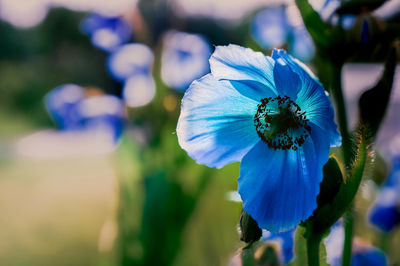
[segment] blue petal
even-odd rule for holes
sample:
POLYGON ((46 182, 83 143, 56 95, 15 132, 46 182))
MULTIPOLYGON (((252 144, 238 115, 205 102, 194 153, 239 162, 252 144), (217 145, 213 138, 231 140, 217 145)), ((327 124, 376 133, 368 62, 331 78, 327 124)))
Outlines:
POLYGON ((238 191, 243 201, 243 208, 247 212, 257 221, 259 226, 268 230, 274 233, 288 230, 293 228, 300 222, 308 218, 316 207, 316 198, 319 192, 319 185, 322 179, 322 168, 319 164, 314 144, 311 138, 307 138, 307 140, 297 151, 289 150, 274 150, 269 148, 264 142, 260 141, 242 160, 238 191))
POLYGON ((311 138, 315 148, 316 155, 318 159, 318 167, 322 167, 328 161, 329 157, 329 152, 331 145, 330 140, 327 136, 326 131, 322 129, 318 126, 312 123, 308 123, 311 128, 311 138))
POLYGON ((257 108, 258 103, 242 95, 227 81, 218 81, 210 74, 193 83, 186 92, 182 101, 181 112, 178 123, 177 129, 177 133, 180 146, 198 163, 219 168, 229 163, 240 160, 259 140, 253 121, 257 108))
POLYGON ((282 60, 278 59, 275 63, 273 71, 275 84, 278 91, 280 95, 285 96, 289 96, 292 100, 296 100, 297 95, 301 88, 301 82, 297 73, 293 72, 291 68, 282 60))
POLYGON ((273 69, 274 63, 272 59, 263 55, 262 53, 253 51, 253 50, 235 45, 230 45, 228 46, 217 46, 210 59, 210 65, 212 74, 219 80, 224 79, 238 81, 255 81, 264 85, 263 90, 252 90, 240 91, 244 95, 258 101, 259 99, 264 98, 266 94, 269 95, 272 93, 277 94, 275 87, 273 75, 273 69))
POLYGON ((297 96, 296 103, 300 106, 301 110, 306 112, 306 117, 313 123, 325 131, 327 137, 329 136, 331 146, 338 146, 341 142, 341 137, 337 130, 337 126, 334 121, 334 111, 331 103, 322 86, 309 69, 303 64, 293 58, 283 50, 278 50, 274 49, 272 56, 275 60, 282 60, 290 67, 293 72, 297 73, 301 81, 302 86, 297 96))

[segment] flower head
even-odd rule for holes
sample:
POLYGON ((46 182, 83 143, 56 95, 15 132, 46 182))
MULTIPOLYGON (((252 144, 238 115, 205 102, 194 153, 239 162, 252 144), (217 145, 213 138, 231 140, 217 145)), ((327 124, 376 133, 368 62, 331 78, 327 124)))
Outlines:
POLYGON ((94 92, 95 95, 89 97, 87 91, 83 88, 77 85, 71 84, 66 84, 55 88, 45 96, 45 102, 47 110, 54 121, 61 130, 68 131, 88 131, 100 133, 109 137, 114 141, 118 140, 123 132, 125 116, 125 107, 122 101, 117 97, 110 95, 105 95, 98 91, 94 92))
POLYGON ((290 53, 296 57, 304 61, 308 61, 313 58, 315 51, 314 44, 309 34, 301 20, 301 16, 296 8, 281 6, 279 7, 274 7, 263 10, 256 14, 252 23, 252 36, 260 46, 266 49, 269 49, 273 47, 280 47, 288 43, 290 53))
POLYGON ((142 75, 150 75, 153 64, 154 59, 154 55, 149 47, 143 44, 135 43, 130 44, 122 45, 110 54, 107 61, 107 67, 109 71, 113 78, 121 82, 135 75, 141 74, 142 75))
POLYGON ((161 75, 164 82, 169 86, 180 91, 185 91, 192 81, 200 77, 209 71, 208 59, 211 53, 210 46, 207 40, 203 36, 196 34, 190 34, 182 32, 170 31, 165 36, 163 40, 163 47, 161 71, 161 75))
POLYGON ((131 36, 132 30, 130 26, 125 20, 120 17, 111 17, 105 16, 98 14, 92 14, 86 18, 82 21, 81 28, 83 32, 91 37, 91 41, 94 46, 107 52, 111 51, 118 46, 123 43, 127 42, 131 36))
POLYGON ((263 47, 268 48, 272 47, 281 46, 286 42, 290 30, 290 26, 286 14, 286 7, 274 7, 263 10, 256 14, 252 23, 252 33, 256 41, 263 47))
POLYGON ((65 84, 55 88, 51 91, 45 96, 45 102, 46 108, 48 112, 54 121, 57 126, 62 130, 71 130, 80 128, 82 126, 79 114, 76 107, 85 97, 85 92, 83 88, 77 85, 73 84, 65 84))
POLYGON ((322 179, 322 168, 328 159, 330 146, 340 144, 340 139, 334 119, 333 108, 322 86, 305 66, 282 50, 273 50, 272 57, 235 45, 217 47, 210 59, 211 73, 192 83, 184 96, 177 128, 178 139, 181 147, 187 151, 189 155, 199 163, 218 168, 235 161, 241 161, 241 166, 238 191, 243 201, 243 209, 256 220, 259 226, 272 232, 286 231, 293 228, 300 222, 308 218, 316 207, 316 198, 319 192, 319 185, 322 179))

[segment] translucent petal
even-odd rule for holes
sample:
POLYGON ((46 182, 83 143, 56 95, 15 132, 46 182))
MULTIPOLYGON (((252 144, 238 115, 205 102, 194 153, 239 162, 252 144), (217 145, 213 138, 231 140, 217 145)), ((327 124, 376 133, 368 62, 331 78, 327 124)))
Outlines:
POLYGON ((322 179, 322 166, 318 161, 315 146, 311 138, 307 138, 307 140, 297 151, 289 150, 275 150, 271 149, 262 141, 255 145, 243 159, 241 166, 241 175, 239 179, 239 193, 243 201, 243 208, 247 212, 257 221, 260 227, 275 233, 289 230, 293 228, 300 222, 308 218, 316 207, 316 198, 319 192, 319 185, 322 179))
POLYGON ((273 93, 277 94, 274 83, 273 70, 274 63, 272 59, 263 55, 262 53, 253 51, 253 50, 235 45, 231 45, 227 46, 217 46, 210 59, 210 65, 212 74, 219 80, 224 79, 238 81, 253 81, 261 83, 263 85, 263 90, 259 90, 255 91, 251 90, 241 91, 242 94, 255 100, 258 100, 265 97, 264 95, 273 93))
POLYGON ((325 131, 330 140, 331 145, 334 146, 340 145, 341 141, 341 138, 337 130, 337 126, 334 121, 334 111, 332 105, 321 84, 307 67, 293 58, 283 50, 274 50, 272 57, 276 60, 282 60, 290 67, 292 71, 298 74, 302 85, 300 90, 297 96, 296 103, 300 106, 301 110, 306 112, 306 117, 313 123, 325 131))
POLYGON ((240 161, 243 157, 259 140, 254 124, 253 118, 256 112, 257 106, 257 102, 245 97, 239 93, 232 86, 228 81, 218 81, 210 74, 193 83, 186 92, 182 101, 181 112, 178 123, 177 129, 177 133, 180 146, 187 151, 189 155, 199 163, 218 168, 235 161, 240 161))
POLYGON ((289 96, 292 100, 296 100, 297 95, 301 88, 301 82, 299 77, 297 73, 293 72, 293 71, 283 60, 277 59, 275 63, 273 71, 275 84, 278 92, 281 96, 289 96))

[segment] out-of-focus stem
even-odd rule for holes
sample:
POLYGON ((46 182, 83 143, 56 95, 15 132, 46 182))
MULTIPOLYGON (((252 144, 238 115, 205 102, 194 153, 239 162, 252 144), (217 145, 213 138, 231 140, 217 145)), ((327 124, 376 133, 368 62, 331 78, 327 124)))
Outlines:
POLYGON ((350 210, 346 212, 345 217, 344 228, 345 232, 345 236, 343 249, 342 262, 342 266, 351 266, 352 248, 353 226, 354 221, 353 212, 354 211, 350 210))
POLYGON ((342 87, 341 76, 342 65, 334 65, 332 68, 332 83, 331 92, 333 96, 336 107, 337 116, 338 120, 340 133, 342 138, 342 149, 344 161, 346 168, 350 167, 351 161, 351 144, 350 135, 348 130, 347 119, 347 115, 343 93, 342 87))
MULTIPOLYGON (((342 64, 338 65, 334 65, 332 69, 333 70, 332 85, 331 91, 333 95, 336 106, 336 108, 340 132, 342 137, 342 150, 346 171, 350 168, 351 164, 351 141, 347 123, 347 116, 342 86, 341 76, 342 64)), ((345 220, 344 224, 345 236, 342 259, 342 266, 350 266, 351 260, 352 249, 353 227, 354 220, 353 213, 352 204, 345 214, 345 220)))
POLYGON ((307 238, 307 257, 308 265, 311 266, 319 266, 319 259, 320 261, 319 254, 319 249, 321 240, 321 236, 319 235, 315 235, 313 234, 307 238))

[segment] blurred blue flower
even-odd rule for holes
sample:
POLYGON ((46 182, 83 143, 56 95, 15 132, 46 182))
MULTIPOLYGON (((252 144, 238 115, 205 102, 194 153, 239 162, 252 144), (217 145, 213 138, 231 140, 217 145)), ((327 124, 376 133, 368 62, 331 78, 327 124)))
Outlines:
POLYGON ((306 28, 302 27, 297 27, 292 29, 292 35, 289 44, 291 53, 300 60, 305 61, 309 61, 314 57, 315 53, 315 47, 313 41, 306 28))
POLYGON ((85 91, 82 87, 72 84, 67 84, 58 87, 49 92, 45 97, 45 105, 50 115, 59 128, 66 131, 90 130, 106 134, 110 136, 117 141, 122 134, 124 126, 124 104, 119 98, 109 95, 103 95, 87 97, 85 91))
POLYGON ((294 255, 294 234, 295 230, 292 230, 285 232, 274 234, 271 233, 265 230, 263 230, 263 232, 261 240, 268 243, 273 242, 277 242, 279 249, 279 254, 283 263, 287 264, 293 259, 294 255))
POLYGON ((341 140, 334 122, 334 113, 330 101, 321 85, 307 67, 282 50, 274 50, 271 58, 260 53, 236 45, 218 46, 210 59, 211 73, 192 83, 183 99, 177 129, 179 143, 197 163, 219 168, 231 162, 241 161, 241 167, 238 190, 243 202, 243 209, 257 221, 259 226, 272 232, 279 232, 293 229, 299 222, 308 218, 316 207, 316 198, 319 192, 319 185, 322 179, 322 167, 328 159, 330 146, 339 144, 341 140))
MULTIPOLYGON (((359 239, 355 239, 353 243, 351 266, 362 266, 366 265, 371 266, 387 266, 387 260, 385 254, 381 251, 374 247, 370 245, 360 241, 359 239)), ((327 262, 332 266, 339 266, 341 265, 343 245, 344 243, 344 230, 341 220, 331 227, 331 231, 328 237, 324 240, 326 248, 327 256, 327 262)))
POLYGON ((94 46, 105 51, 109 52, 118 46, 126 42, 130 39, 132 32, 130 25, 121 17, 109 17, 98 14, 91 14, 82 21, 81 26, 82 31, 86 34, 91 37, 91 41, 94 46))
MULTIPOLYGON (((275 7, 260 11, 254 18, 252 25, 252 35, 258 44, 265 49, 270 49, 276 47, 280 47, 287 43, 289 44, 289 52, 301 60, 308 61, 314 56, 315 52, 314 44, 309 34, 303 24, 294 18, 291 19, 296 23, 291 22, 288 18, 287 9, 284 5, 279 7, 275 7)), ((292 14, 293 16, 297 14, 292 14)))
POLYGON ((155 95, 155 83, 152 76, 143 74, 137 74, 127 79, 124 84, 123 91, 123 97, 126 103, 130 107, 138 107, 143 106, 151 102, 155 95))
POLYGON ((110 55, 107 61, 107 67, 112 77, 121 82, 135 75, 150 75, 154 59, 154 55, 149 47, 143 44, 135 43, 131 43, 119 47, 114 51, 110 55))
POLYGON ((256 14, 252 23, 252 33, 254 38, 262 47, 267 49, 275 47, 279 47, 286 43, 287 38, 290 31, 290 26, 286 14, 286 9, 283 5, 282 7, 278 7, 270 8, 263 10, 256 14))
POLYGON ((209 43, 203 36, 196 34, 190 34, 182 32, 170 31, 165 36, 163 40, 163 46, 161 66, 161 76, 163 80, 168 86, 180 91, 185 91, 192 81, 200 77, 209 71, 209 64, 208 59, 211 53, 211 48, 209 43))
POLYGON ((392 170, 387 181, 381 190, 376 201, 375 202, 372 207, 369 214, 369 219, 371 223, 383 231, 388 232, 400 224, 400 157, 397 157, 393 162, 392 170))
POLYGON ((124 120, 125 108, 123 102, 117 97, 110 95, 101 95, 89 97, 81 101, 77 106, 77 113, 79 113, 82 123, 82 129, 86 130, 90 130, 102 133, 108 135, 116 141, 120 138, 123 132, 125 118, 124 120))
POLYGON ((51 117, 57 126, 62 130, 71 130, 78 129, 82 126, 79 114, 77 112, 76 106, 81 100, 85 98, 85 92, 83 88, 77 85, 73 84, 66 84, 57 87, 48 93, 45 97, 45 102, 46 108, 51 117))

